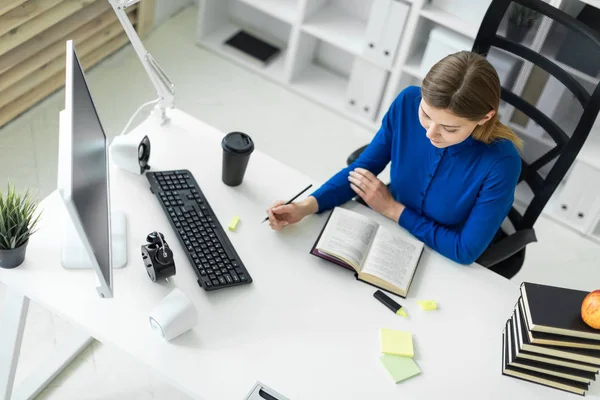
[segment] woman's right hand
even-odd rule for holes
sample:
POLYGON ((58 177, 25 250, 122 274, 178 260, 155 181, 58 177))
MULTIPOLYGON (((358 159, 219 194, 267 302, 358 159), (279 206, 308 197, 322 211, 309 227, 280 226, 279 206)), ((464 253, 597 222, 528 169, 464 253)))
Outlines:
POLYGON ((278 201, 271 206, 267 211, 269 222, 271 228, 278 231, 291 224, 294 224, 300 221, 305 217, 318 211, 318 205, 316 199, 312 196, 300 202, 296 202, 286 205, 284 201, 278 201))

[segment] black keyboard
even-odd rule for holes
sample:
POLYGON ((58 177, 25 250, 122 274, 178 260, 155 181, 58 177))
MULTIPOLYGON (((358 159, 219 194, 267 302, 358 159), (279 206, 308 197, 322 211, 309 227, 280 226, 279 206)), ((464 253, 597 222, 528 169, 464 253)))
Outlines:
POLYGON ((150 184, 150 189, 156 196, 177 235, 198 278, 198 282, 201 287, 208 291, 234 286, 251 283, 252 279, 212 210, 207 199, 203 194, 191 173, 187 170, 176 170, 172 171, 152 172, 145 173, 150 184))

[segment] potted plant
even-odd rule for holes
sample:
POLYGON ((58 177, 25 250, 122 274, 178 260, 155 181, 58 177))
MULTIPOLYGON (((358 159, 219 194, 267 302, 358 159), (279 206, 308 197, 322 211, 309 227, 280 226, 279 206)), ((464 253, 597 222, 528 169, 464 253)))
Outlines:
POLYGON ((31 196, 29 190, 22 194, 17 193, 15 187, 9 184, 5 195, 0 190, 0 268, 14 268, 22 264, 25 258, 26 250, 29 238, 35 231, 40 215, 36 215, 37 203, 31 196))
POLYGON ((525 37, 536 21, 540 18, 541 14, 534 10, 520 4, 513 2, 509 5, 508 14, 507 38, 516 42, 522 42, 525 37))

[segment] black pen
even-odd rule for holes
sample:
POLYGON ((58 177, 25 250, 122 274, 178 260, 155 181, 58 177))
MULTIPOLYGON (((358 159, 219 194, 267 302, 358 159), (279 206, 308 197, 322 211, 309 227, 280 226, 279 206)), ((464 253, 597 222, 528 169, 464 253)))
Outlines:
MULTIPOLYGON (((290 204, 301 195, 313 186, 311 184, 309 185, 299 193, 287 202, 285 205, 289 205, 290 204)), ((269 219, 268 215, 262 222, 263 223, 269 219)))
POLYGON ((396 314, 406 317, 408 316, 402 307, 402 306, 397 303, 383 292, 378 290, 374 293, 374 297, 382 303, 396 314))

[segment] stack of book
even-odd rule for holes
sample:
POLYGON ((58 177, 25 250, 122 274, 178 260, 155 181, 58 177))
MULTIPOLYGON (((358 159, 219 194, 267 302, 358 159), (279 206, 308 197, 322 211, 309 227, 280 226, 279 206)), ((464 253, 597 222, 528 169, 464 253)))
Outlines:
POLYGON ((503 331, 502 374, 584 396, 600 369, 600 330, 596 330, 585 324, 581 317, 581 305, 588 292, 525 282, 521 286, 521 295, 510 318, 503 331))

